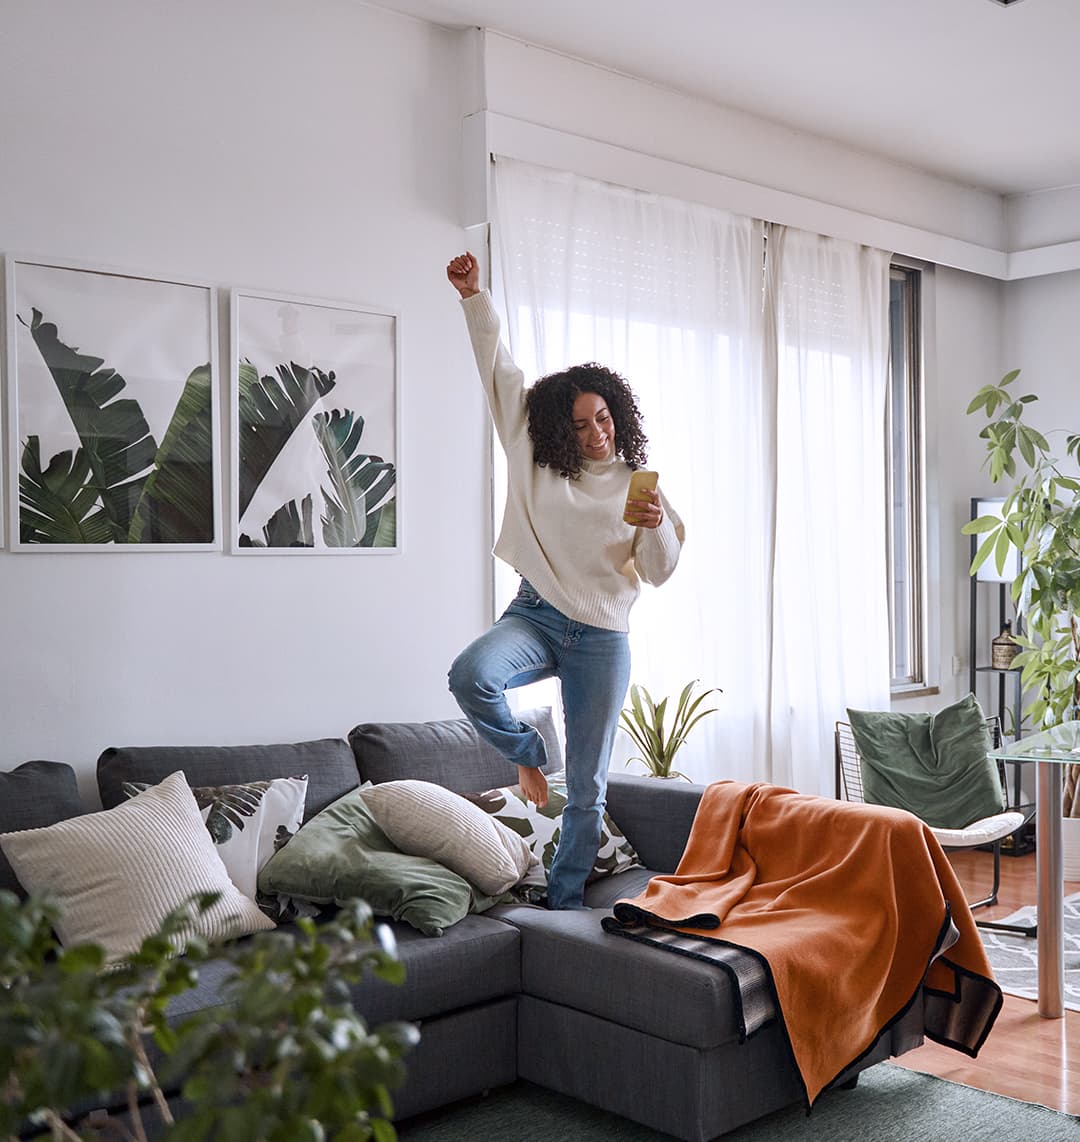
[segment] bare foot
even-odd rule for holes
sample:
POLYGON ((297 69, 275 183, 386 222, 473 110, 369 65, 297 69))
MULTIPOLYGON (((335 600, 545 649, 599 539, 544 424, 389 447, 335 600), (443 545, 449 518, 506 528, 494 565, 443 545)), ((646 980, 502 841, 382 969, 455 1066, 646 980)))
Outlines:
POLYGON ((528 801, 534 802, 539 809, 545 807, 548 801, 548 786, 546 776, 538 767, 519 766, 518 771, 519 783, 523 793, 528 801))

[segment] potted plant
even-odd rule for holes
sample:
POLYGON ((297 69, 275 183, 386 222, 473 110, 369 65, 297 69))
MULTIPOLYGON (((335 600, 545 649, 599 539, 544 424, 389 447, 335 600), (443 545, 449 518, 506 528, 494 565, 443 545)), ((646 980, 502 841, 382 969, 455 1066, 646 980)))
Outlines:
POLYGON ((722 691, 717 688, 709 688, 692 700, 691 695, 698 680, 693 680, 683 688, 676 705, 670 728, 665 722, 669 701, 667 696, 657 704, 644 686, 636 684, 630 687, 631 705, 621 711, 620 720, 623 729, 629 734, 640 754, 629 759, 626 764, 639 760, 644 765, 649 775, 662 778, 679 777, 689 780, 686 775, 672 769, 672 762, 695 724, 707 715, 716 712, 715 708, 698 710, 702 703, 709 694, 722 691))
POLYGON ((389 1090, 405 1078, 402 1058, 418 1038, 410 1024, 389 1024, 370 1030, 349 1001, 349 986, 369 970, 393 983, 405 974, 388 930, 374 925, 369 907, 361 901, 349 901, 329 924, 300 919, 294 933, 266 932, 212 949, 188 931, 192 910, 210 906, 216 894, 207 894, 172 914, 127 962, 106 969, 104 949, 92 943, 60 948, 52 932, 58 911, 50 901, 0 892, 0 1138, 15 1138, 28 1128, 53 1140, 108 1139, 143 1142, 149 1137, 195 1142, 242 1138, 257 1142, 293 1142, 323 1139, 393 1142, 389 1090), (165 1019, 169 1000, 197 984, 199 963, 211 956, 230 965, 223 1004, 176 1021, 165 1019), (126 1105, 110 1111, 90 1110, 119 1091, 126 1094, 126 1105), (175 1121, 165 1091, 179 1091, 186 1113, 175 1121), (147 1045, 152 1042, 163 1057, 155 1066, 147 1045))
MULTIPOLYGON (((968 405, 968 415, 983 410, 987 420, 979 435, 985 441, 990 478, 995 484, 1008 476, 1013 486, 1003 503, 1001 516, 984 516, 969 522, 961 531, 982 536, 970 569, 972 574, 989 558, 1002 568, 1011 544, 1020 553, 1020 570, 1010 587, 1014 606, 1027 631, 1013 636, 1021 647, 1012 664, 1021 670, 1021 686, 1028 700, 1024 715, 1040 730, 1080 716, 1080 480, 1062 469, 1063 461, 1053 455, 1045 435, 1023 421, 1025 410, 1039 398, 1032 394, 1016 396, 1009 390, 1021 370, 1012 370, 996 385, 983 386, 968 405)), ((1064 767, 1063 811, 1066 818, 1066 856, 1080 844, 1080 764, 1064 767)), ((1065 454, 1074 465, 1080 462, 1080 432, 1065 432, 1065 454)))

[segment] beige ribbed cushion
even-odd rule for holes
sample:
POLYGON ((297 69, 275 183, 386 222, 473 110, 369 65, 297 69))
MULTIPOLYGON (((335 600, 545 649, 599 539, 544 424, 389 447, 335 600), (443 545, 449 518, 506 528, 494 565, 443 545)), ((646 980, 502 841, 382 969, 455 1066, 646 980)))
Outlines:
POLYGON ((122 805, 39 828, 2 835, 0 845, 24 887, 31 893, 52 895, 62 909, 56 932, 63 945, 91 942, 103 945, 111 962, 133 953, 145 937, 155 932, 167 914, 197 892, 218 891, 221 899, 195 920, 194 929, 213 942, 276 926, 232 884, 203 821, 196 802, 182 772, 177 772, 122 805))
POLYGON ((499 895, 521 880, 535 860, 526 841, 494 818, 461 796, 436 784, 417 780, 401 780, 382 783, 362 789, 361 796, 379 826, 393 844, 402 852, 432 859, 452 870, 488 895, 499 895))

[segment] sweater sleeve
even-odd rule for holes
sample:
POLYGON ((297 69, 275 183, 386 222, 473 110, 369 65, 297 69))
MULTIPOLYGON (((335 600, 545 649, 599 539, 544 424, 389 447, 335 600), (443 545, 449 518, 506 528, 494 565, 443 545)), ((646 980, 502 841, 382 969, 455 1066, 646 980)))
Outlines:
POLYGON ((685 528, 681 519, 661 491, 660 495, 664 516, 660 526, 654 529, 638 528, 633 547, 634 566, 640 578, 647 583, 658 586, 665 582, 675 570, 685 538, 685 528))
POLYGON ((494 425, 504 449, 514 443, 526 429, 527 423, 523 372, 514 362, 500 338, 500 320, 488 292, 484 290, 461 301, 478 369, 494 425))

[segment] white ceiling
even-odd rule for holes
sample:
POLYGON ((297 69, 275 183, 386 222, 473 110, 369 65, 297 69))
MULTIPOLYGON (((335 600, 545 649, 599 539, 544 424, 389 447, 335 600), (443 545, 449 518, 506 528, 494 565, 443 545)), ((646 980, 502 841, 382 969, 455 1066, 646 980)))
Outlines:
POLYGON ((1006 7, 988 0, 412 0, 374 0, 377 5, 452 27, 485 27, 865 150, 969 184, 1005 193, 1080 185, 1080 0, 1021 0, 1006 7))

